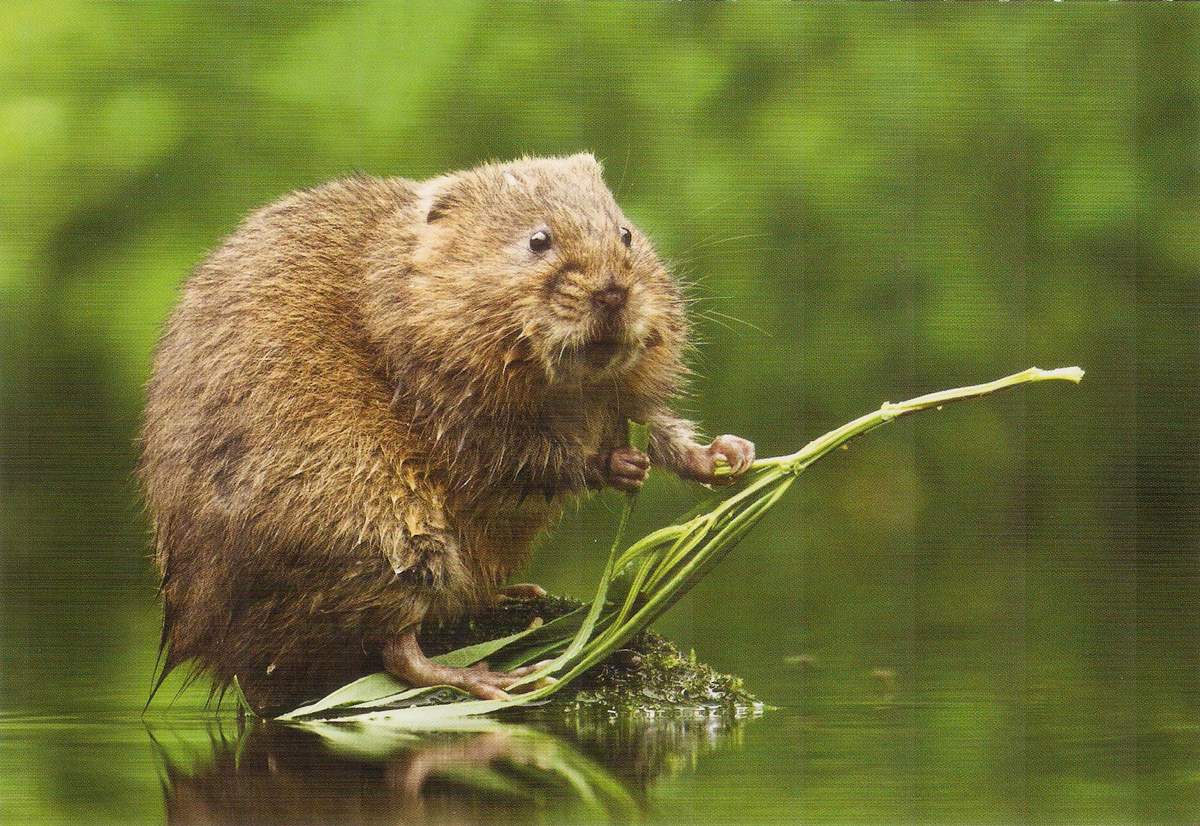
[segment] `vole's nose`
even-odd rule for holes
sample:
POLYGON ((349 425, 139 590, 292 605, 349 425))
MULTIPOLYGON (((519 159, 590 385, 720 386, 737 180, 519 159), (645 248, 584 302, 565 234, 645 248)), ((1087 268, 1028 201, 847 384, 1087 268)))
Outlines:
POLYGON ((599 311, 614 313, 624 307, 628 296, 628 289, 615 285, 611 285, 594 292, 592 298, 594 307, 599 311))

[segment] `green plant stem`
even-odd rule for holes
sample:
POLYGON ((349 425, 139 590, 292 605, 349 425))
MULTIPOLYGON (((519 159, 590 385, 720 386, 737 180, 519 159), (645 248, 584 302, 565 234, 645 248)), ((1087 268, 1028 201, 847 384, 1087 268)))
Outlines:
POLYGON ((756 462, 752 467, 782 466, 797 474, 828 453, 855 438, 903 416, 933 408, 940 408, 947 404, 987 395, 1022 384, 1051 380, 1066 380, 1079 384, 1085 372, 1076 366, 1049 370, 1032 367, 1026 370, 990 382, 927 394, 899 403, 885 402, 880 409, 860 417, 812 441, 794 454, 756 462))

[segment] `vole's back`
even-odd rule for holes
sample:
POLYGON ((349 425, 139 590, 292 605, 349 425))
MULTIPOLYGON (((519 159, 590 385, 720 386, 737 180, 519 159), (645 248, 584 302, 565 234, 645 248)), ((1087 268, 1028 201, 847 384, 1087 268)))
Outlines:
POLYGON ((404 182, 355 178, 295 194, 251 216, 189 279, 158 348, 146 408, 141 475, 156 540, 165 612, 166 670, 191 657, 216 671, 218 686, 241 674, 242 687, 253 694, 256 675, 271 685, 306 684, 314 691, 341 676, 312 674, 304 653, 318 648, 328 653, 311 667, 325 670, 335 662, 353 670, 364 655, 363 629, 385 630, 402 622, 412 607, 395 585, 395 573, 384 554, 362 552, 362 545, 394 527, 414 489, 430 482, 414 473, 397 473, 410 451, 404 426, 389 410, 393 391, 362 331, 353 291, 371 235, 382 218, 395 221, 414 197, 404 182))

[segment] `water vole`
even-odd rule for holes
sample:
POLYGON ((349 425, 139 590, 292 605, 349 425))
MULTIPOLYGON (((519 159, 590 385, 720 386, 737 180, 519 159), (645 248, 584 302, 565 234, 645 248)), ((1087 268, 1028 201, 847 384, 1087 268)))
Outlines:
POLYGON ((740 474, 754 457, 751 443, 729 435, 700 446, 693 426, 666 406, 680 386, 688 328, 683 297, 647 239, 622 215, 590 154, 488 165, 422 182, 356 177, 294 193, 251 215, 188 279, 157 350, 145 411, 140 472, 163 580, 165 672, 191 658, 223 687, 236 676, 251 703, 262 711, 319 694, 374 659, 412 685, 453 684, 481 697, 500 697, 516 675, 445 667, 425 659, 416 637, 422 621, 459 615, 496 596, 566 497, 592 487, 640 487, 651 460, 691 479, 715 483, 714 463, 723 458, 740 474), (628 418, 651 424, 650 457, 624 446, 628 418))

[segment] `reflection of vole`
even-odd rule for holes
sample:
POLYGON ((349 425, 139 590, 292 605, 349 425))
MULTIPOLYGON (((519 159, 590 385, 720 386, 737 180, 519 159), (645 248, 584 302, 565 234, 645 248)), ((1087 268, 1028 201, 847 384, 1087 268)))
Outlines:
POLYGON ((143 426, 141 473, 161 570, 167 671, 190 657, 226 686, 236 674, 250 701, 262 710, 317 691, 365 657, 381 656, 385 667, 413 685, 452 684, 483 697, 500 697, 515 675, 438 666, 424 657, 415 638, 422 619, 456 615, 491 597, 518 567, 564 496, 604 485, 633 490, 645 479, 648 458, 623 444, 627 417, 653 426, 649 458, 689 478, 712 483, 718 458, 742 473, 754 456, 751 443, 725 435, 704 448, 693 441, 693 426, 667 410, 684 370, 680 360, 687 336, 684 300, 646 238, 622 215, 590 155, 489 165, 423 182, 357 177, 295 193, 252 215, 189 278, 157 351, 143 426))

